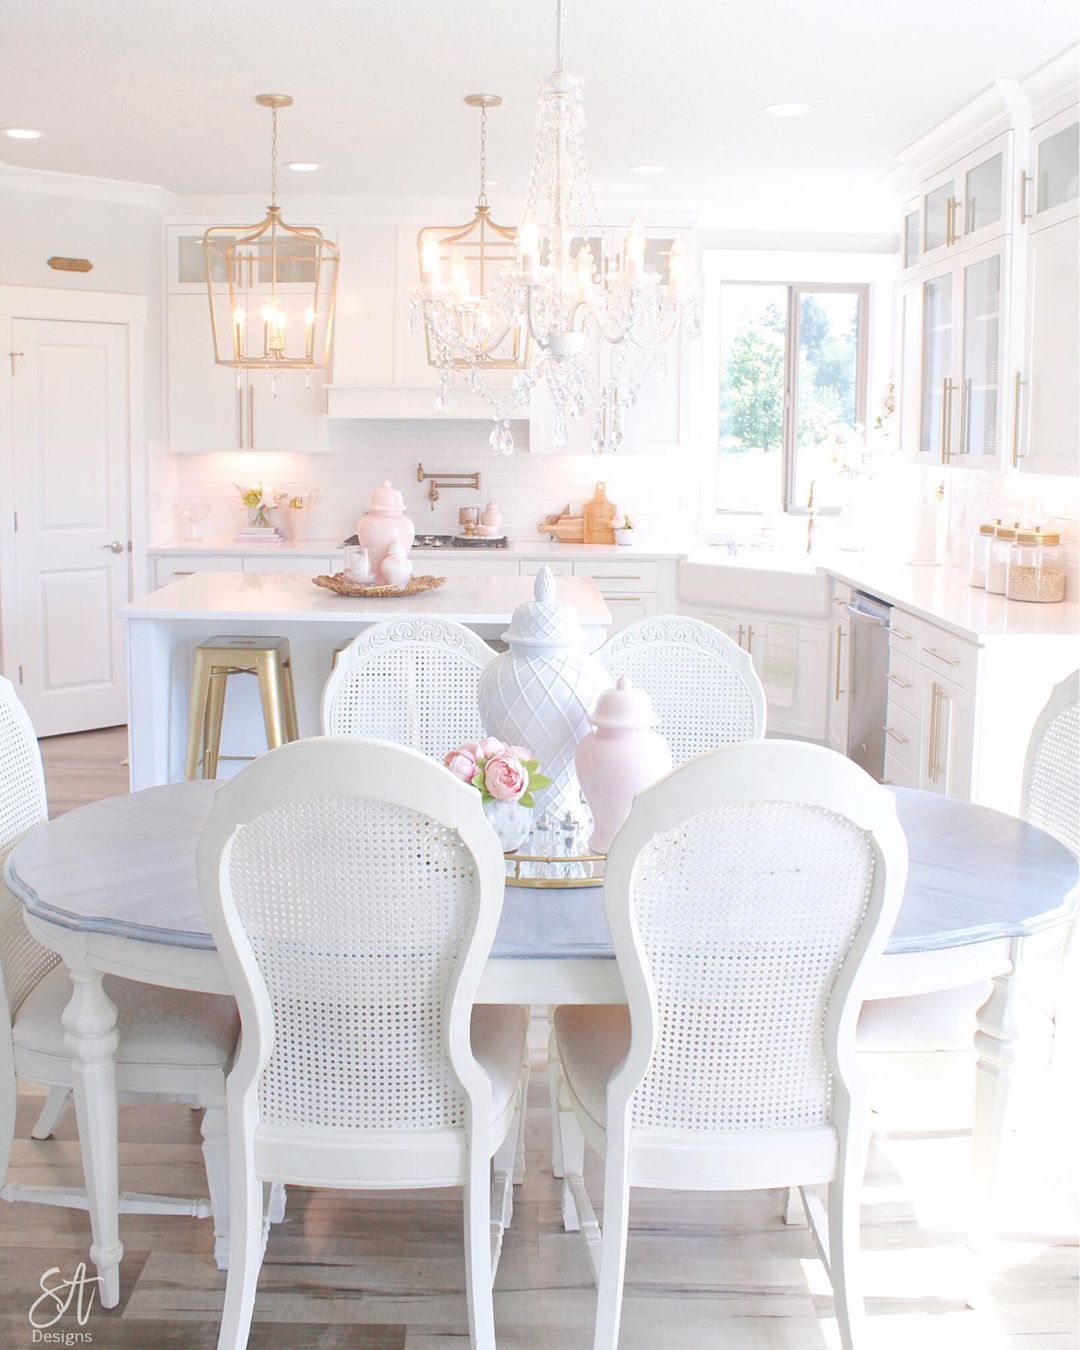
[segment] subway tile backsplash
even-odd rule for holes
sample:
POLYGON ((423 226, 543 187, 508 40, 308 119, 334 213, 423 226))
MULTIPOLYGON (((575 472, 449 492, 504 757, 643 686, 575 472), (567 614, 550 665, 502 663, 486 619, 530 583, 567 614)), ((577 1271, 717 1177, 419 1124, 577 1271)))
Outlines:
POLYGON ((515 452, 510 456, 497 455, 487 445, 491 423, 479 421, 341 421, 330 422, 328 452, 316 454, 237 452, 163 455, 158 463, 156 487, 162 505, 154 517, 154 542, 164 543, 180 533, 171 506, 176 502, 208 502, 212 509, 200 535, 210 540, 230 537, 245 519, 235 485, 263 482, 296 494, 318 488, 322 497, 311 513, 310 537, 343 538, 352 532, 374 486, 386 478, 400 488, 419 532, 456 532, 459 507, 499 502, 508 536, 517 541, 540 541, 537 525, 544 517, 568 506, 578 513, 598 481, 605 481, 608 497, 629 514, 645 539, 681 539, 693 534, 698 510, 697 458, 687 455, 626 452, 600 457, 577 454, 529 454, 527 422, 514 422, 515 452), (427 498, 428 485, 417 483, 417 466, 421 461, 427 471, 481 472, 481 490, 445 488, 432 508, 427 498))

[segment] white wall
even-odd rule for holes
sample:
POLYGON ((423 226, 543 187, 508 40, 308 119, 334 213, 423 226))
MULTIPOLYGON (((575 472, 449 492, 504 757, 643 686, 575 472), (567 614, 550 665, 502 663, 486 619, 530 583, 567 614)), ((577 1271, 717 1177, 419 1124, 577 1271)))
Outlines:
POLYGON ((63 196, 55 193, 0 189, 0 282, 13 285, 132 293, 146 296, 148 314, 145 337, 145 428, 148 441, 161 440, 163 433, 162 369, 163 331, 162 235, 160 214, 145 206, 63 196), (55 271, 46 264, 50 255, 90 259, 94 269, 88 273, 55 271))

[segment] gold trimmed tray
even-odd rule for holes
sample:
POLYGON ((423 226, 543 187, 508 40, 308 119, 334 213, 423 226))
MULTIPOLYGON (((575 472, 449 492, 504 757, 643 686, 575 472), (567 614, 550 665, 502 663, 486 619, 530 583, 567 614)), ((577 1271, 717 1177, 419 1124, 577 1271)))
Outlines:
POLYGON ((512 853, 505 855, 507 870, 505 885, 512 887, 538 889, 577 889, 603 886, 606 854, 589 852, 581 855, 536 855, 512 853), (523 864, 543 865, 564 867, 569 864, 579 865, 585 876, 522 876, 521 869, 523 864))
POLYGON ((442 586, 447 578, 429 575, 412 577, 404 588, 386 584, 370 584, 358 583, 347 579, 342 572, 331 575, 317 575, 312 580, 315 585, 329 590, 340 596, 360 598, 401 598, 425 592, 442 586))

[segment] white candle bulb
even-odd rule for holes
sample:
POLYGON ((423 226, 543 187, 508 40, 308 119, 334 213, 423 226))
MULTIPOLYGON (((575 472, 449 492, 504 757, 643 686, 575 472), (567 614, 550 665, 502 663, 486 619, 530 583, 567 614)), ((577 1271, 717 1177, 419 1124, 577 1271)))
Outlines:
POLYGON ((518 232, 518 246, 522 267, 530 277, 535 277, 539 269, 540 238, 538 228, 530 218, 526 217, 522 222, 518 232))
POLYGON ((469 282, 465 267, 459 249, 455 248, 452 252, 451 259, 451 285, 455 293, 461 298, 466 298, 469 294, 469 282))
POLYGON ((669 282, 672 293, 676 296, 683 291, 687 278, 687 260, 685 244, 680 239, 673 242, 669 254, 669 282))
POLYGON ((424 242, 422 249, 422 267, 430 282, 436 285, 441 283, 441 257, 439 241, 430 235, 424 242))
POLYGON ((624 244, 625 262, 625 270, 628 280, 634 280, 640 278, 644 267, 645 247, 645 240, 643 227, 639 217, 635 216, 631 222, 624 244))

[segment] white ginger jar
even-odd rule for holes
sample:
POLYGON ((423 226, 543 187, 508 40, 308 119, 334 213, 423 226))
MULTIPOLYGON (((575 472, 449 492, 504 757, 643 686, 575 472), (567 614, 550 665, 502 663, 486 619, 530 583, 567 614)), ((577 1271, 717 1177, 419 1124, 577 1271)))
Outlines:
POLYGON ((479 709, 485 732, 508 743, 527 746, 553 783, 534 796, 537 815, 547 810, 561 817, 567 810, 580 817, 581 806, 574 759, 577 742, 590 731, 589 717, 601 692, 611 686, 613 679, 599 660, 585 649, 586 637, 575 608, 557 598, 555 579, 549 567, 543 566, 535 579, 534 599, 517 607, 504 637, 510 649, 489 662, 482 673, 479 688, 479 709))

